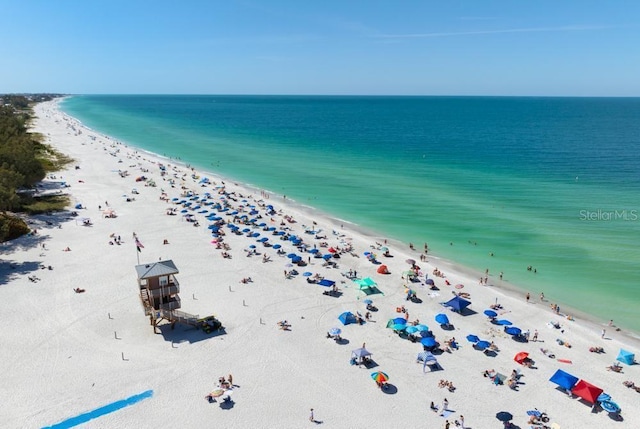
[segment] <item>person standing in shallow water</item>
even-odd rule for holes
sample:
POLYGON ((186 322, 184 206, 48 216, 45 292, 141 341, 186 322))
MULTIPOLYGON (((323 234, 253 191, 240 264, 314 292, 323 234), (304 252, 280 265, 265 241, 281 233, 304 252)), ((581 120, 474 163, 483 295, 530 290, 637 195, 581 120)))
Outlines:
POLYGON ((530 293, 527 293, 526 296, 526 302, 528 303, 530 299, 530 293))

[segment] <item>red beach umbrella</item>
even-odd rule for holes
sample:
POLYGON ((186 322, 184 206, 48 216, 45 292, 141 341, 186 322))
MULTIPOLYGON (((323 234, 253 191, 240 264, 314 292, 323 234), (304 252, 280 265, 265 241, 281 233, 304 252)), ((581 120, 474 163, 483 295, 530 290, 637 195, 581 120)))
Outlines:
POLYGON ((527 352, 522 351, 522 352, 517 353, 514 358, 514 362, 515 361, 520 364, 522 364, 529 355, 529 353, 527 352))
POLYGON ((583 380, 581 380, 572 388, 572 393, 580 397, 586 401, 592 403, 596 403, 598 397, 604 390, 583 380))

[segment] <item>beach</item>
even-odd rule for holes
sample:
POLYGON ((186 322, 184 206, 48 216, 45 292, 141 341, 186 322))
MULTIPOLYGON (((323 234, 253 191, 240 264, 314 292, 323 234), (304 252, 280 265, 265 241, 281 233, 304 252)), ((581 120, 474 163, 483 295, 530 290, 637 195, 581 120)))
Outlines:
POLYGON ((282 196, 244 186, 128 146, 90 130, 58 110, 56 102, 37 104, 33 131, 42 133, 47 143, 76 160, 64 171, 55 173, 46 181, 69 193, 72 203, 68 213, 34 217, 32 226, 38 233, 2 244, 2 312, 5 323, 1 367, 8 380, 2 385, 6 427, 70 427, 77 422, 91 428, 176 426, 180 427, 295 428, 317 424, 332 428, 443 427, 464 417, 464 427, 481 428, 503 427, 495 414, 508 411, 518 427, 529 428, 527 411, 538 409, 561 428, 640 426, 640 411, 633 407, 640 394, 622 384, 627 380, 640 384, 640 365, 622 365, 622 374, 609 370, 621 349, 640 352, 639 341, 614 328, 552 311, 550 301, 498 286, 498 273, 490 273, 486 286, 468 271, 455 269, 455 265, 423 253, 423 243, 401 243, 374 236, 314 210, 293 204, 282 196), (156 334, 143 310, 135 266, 171 260, 179 271, 181 311, 203 317, 215 315, 225 330, 209 333, 184 324, 161 324, 156 334), (558 389, 550 378, 559 368, 602 389, 620 406, 622 420, 558 389), (386 326, 395 317, 427 325, 444 351, 435 354, 440 370, 415 362, 424 349, 386 326), (495 316, 537 336, 537 341, 517 342, 483 312, 498 303, 495 316), (337 318, 346 311, 365 316, 367 297, 377 309, 365 323, 344 325, 337 318), (229 373, 233 375, 231 401, 205 399, 229 373), (491 369, 509 377, 516 368, 520 374, 513 387, 495 384, 482 373, 491 369), (215 212, 226 223, 219 228, 226 234, 214 240, 204 209, 215 212), (465 311, 455 312, 441 304, 461 293, 472 303, 465 311), (370 367, 351 364, 352 351, 365 347, 373 355, 370 367), (365 294, 349 276, 354 270, 358 279, 371 278, 381 293, 365 294), (465 338, 472 334, 493 343, 493 350, 485 354, 465 338), (332 289, 306 280, 318 276, 334 282, 339 296, 324 294, 332 289), (370 375, 378 370, 388 374, 388 386, 380 390, 370 375), (300 238, 307 251, 275 234, 278 230, 300 238), (514 361, 515 354, 525 351, 533 362, 531 369, 514 361), (444 313, 454 327, 443 329, 433 318, 444 313), (293 266, 289 253, 299 254, 306 266, 293 266), (340 328, 342 341, 326 337, 331 328, 340 328), (406 277, 413 264, 419 281, 412 282, 406 277), (341 257, 314 258, 313 248, 323 255, 337 253, 341 257), (243 216, 260 216, 256 221, 240 224, 243 216), (456 389, 438 386, 440 379, 452 382, 456 389), (364 252, 373 253, 380 264, 372 263, 364 252), (239 225, 239 235, 228 228, 228 223, 239 225), (387 265, 389 274, 377 273, 381 264, 387 265), (457 349, 444 345, 455 336, 457 349), (223 202, 227 211, 209 209, 223 202), (409 288, 419 299, 406 300, 409 288), (446 397, 449 410, 440 416, 446 397), (273 245, 279 244, 285 253, 279 255, 273 245), (601 346, 602 354, 588 351, 601 346), (430 410, 431 401, 440 409, 430 410))

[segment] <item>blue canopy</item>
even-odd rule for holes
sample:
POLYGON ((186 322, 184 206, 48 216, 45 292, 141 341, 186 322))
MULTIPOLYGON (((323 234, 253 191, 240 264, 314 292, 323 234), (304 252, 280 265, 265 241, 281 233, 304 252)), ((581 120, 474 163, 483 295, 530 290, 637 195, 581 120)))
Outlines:
POLYGON ((402 318, 394 318, 393 321, 394 324, 405 324, 407 323, 406 319, 402 318))
POLYGON ((624 363, 628 365, 633 365, 635 360, 635 355, 632 353, 628 351, 622 349, 621 348, 617 357, 617 360, 624 363))
POLYGON ((342 325, 346 325, 357 322, 355 315, 350 312, 344 312, 337 318, 344 324, 342 325))
POLYGON ((444 314, 437 314, 435 317, 435 321, 440 324, 443 325, 447 325, 449 324, 449 320, 447 316, 444 314))
POLYGON ((436 358, 432 353, 428 352, 422 352, 417 355, 417 361, 424 362, 429 362, 430 364, 434 364, 438 362, 436 358))
POLYGON ((549 380, 550 381, 556 384, 562 388, 566 390, 572 389, 579 380, 578 378, 560 369, 559 368, 549 380))
POLYGON ((450 307, 454 310, 459 312, 461 311, 470 305, 471 305, 471 302, 464 299, 458 296, 457 296, 443 304, 446 306, 450 307))
POLYGON ((488 309, 484 311, 484 314, 489 317, 493 318, 497 316, 497 312, 496 312, 493 310, 488 309))

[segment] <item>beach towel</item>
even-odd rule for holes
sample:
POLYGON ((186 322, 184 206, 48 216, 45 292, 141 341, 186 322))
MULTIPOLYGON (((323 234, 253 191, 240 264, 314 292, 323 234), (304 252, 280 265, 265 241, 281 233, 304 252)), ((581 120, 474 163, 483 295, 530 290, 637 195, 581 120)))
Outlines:
POLYGON ((453 411, 449 410, 444 410, 440 415, 440 416, 445 418, 451 415, 452 413, 453 415, 453 411))

